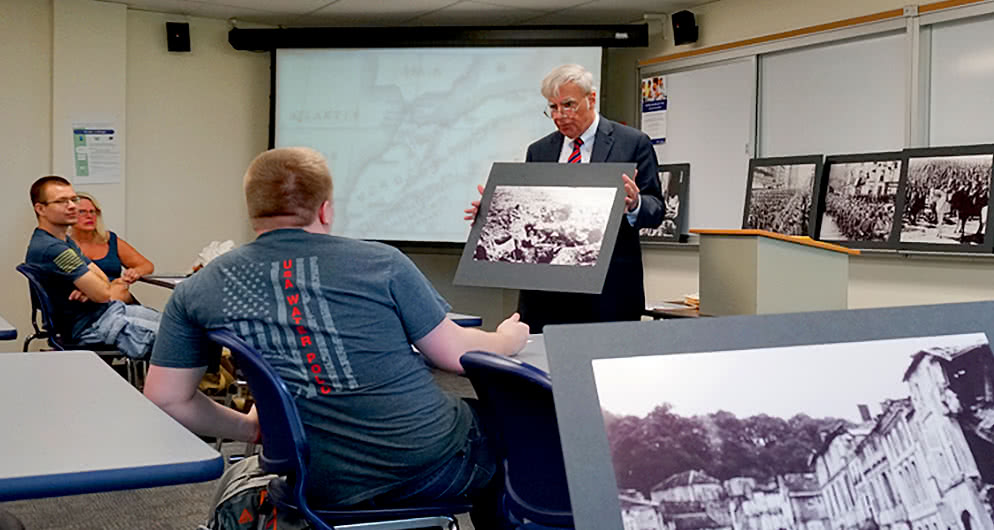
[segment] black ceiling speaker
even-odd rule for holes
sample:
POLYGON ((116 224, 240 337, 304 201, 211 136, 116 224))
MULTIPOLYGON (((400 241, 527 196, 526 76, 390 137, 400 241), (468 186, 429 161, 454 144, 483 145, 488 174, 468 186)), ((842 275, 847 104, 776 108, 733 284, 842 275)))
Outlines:
POLYGON ((182 22, 166 22, 167 42, 167 49, 171 52, 190 52, 191 48, 189 28, 189 24, 182 22))
POLYGON ((698 27, 695 20, 695 15, 690 11, 684 10, 672 14, 670 18, 672 23, 675 45, 679 45, 693 43, 698 40, 698 27))

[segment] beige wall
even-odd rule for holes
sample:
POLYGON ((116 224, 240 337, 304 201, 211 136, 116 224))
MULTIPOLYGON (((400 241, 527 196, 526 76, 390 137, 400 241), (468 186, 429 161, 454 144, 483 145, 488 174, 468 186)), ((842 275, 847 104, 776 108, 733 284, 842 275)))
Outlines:
MULTIPOLYGON (((21 337, 29 328, 28 318, 30 307, 26 282, 13 268, 23 260, 31 232, 36 225, 28 196, 29 186, 36 178, 50 171, 51 133, 52 8, 50 2, 25 2, 21 0, 0 0, 0 70, 3 80, 0 84, 0 188, 0 216, 4 242, 0 252, 0 314, 18 328, 21 337)), ((16 343, 0 343, 0 352, 20 349, 16 343)))
MULTIPOLYGON (((251 240, 240 180, 250 161, 268 146, 269 53, 237 52, 227 42, 228 27, 225 21, 168 15, 130 10, 128 15, 127 108, 128 143, 127 188, 129 242, 154 261, 159 272, 187 271, 200 250, 213 240, 233 239, 237 245, 251 240), (192 53, 171 53, 165 49, 165 21, 189 21, 192 53)), ((137 286, 138 298, 144 303, 162 308, 167 294, 160 288, 137 286)))

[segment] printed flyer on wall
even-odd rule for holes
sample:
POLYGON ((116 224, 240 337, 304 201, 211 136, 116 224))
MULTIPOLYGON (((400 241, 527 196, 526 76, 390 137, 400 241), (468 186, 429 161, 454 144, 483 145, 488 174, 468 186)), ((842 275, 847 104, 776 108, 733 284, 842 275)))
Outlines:
POLYGON ((641 128, 650 138, 653 144, 661 144, 666 142, 666 126, 667 98, 665 86, 665 76, 654 76, 642 79, 641 106, 641 128))
POLYGON ((76 122, 72 125, 73 132, 74 166, 74 184, 118 183, 121 181, 122 166, 121 143, 116 125, 111 122, 88 123, 76 122))

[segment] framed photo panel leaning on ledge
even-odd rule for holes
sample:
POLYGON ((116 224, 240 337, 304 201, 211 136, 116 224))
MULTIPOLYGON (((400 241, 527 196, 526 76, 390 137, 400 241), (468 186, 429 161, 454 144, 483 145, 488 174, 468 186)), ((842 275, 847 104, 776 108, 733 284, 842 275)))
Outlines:
POLYGON ((992 169, 994 165, 994 145, 967 146, 908 149, 904 151, 905 160, 897 204, 901 217, 896 237, 900 249, 955 252, 991 252, 994 241, 989 227, 992 169))
POLYGON ((664 196, 664 218, 660 226, 656 228, 642 228, 639 232, 640 240, 645 241, 672 241, 677 242, 684 241, 686 237, 689 201, 690 171, 690 164, 683 163, 679 164, 663 164, 658 167, 658 173, 660 188, 664 196))
POLYGON ((991 349, 994 302, 699 319, 666 325, 656 322, 630 322, 546 327, 545 340, 574 518, 578 530, 669 530, 685 528, 760 528, 767 524, 787 529, 871 527, 880 519, 872 506, 887 506, 897 525, 911 512, 926 514, 941 528, 992 528, 990 491, 994 490, 994 354, 991 349), (858 473, 858 484, 846 483, 847 469, 858 473), (851 490, 858 503, 837 504, 851 490))
POLYGON ((818 239, 824 241, 855 248, 896 248, 897 199, 904 158, 902 151, 893 152, 831 156, 826 157, 818 188, 818 239))
POLYGON ((811 222, 816 217, 815 183, 822 170, 822 155, 770 158, 759 158, 750 160, 742 227, 744 229, 760 229, 791 236, 814 236, 817 232, 811 222))

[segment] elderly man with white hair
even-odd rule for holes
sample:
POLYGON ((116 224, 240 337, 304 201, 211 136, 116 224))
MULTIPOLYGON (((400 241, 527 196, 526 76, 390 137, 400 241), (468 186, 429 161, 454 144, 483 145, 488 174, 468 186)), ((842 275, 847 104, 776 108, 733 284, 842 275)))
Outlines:
MULTIPOLYGON (((665 211, 657 174, 657 159, 648 136, 640 131, 600 116, 596 109, 597 96, 592 74, 581 65, 567 64, 553 69, 542 81, 541 92, 548 102, 544 114, 553 120, 557 130, 531 144, 527 150, 526 162, 592 163, 611 162, 635 162, 638 168, 633 176, 620 175, 626 189, 625 218, 621 224, 603 290, 599 295, 539 291, 521 291, 517 311, 533 333, 540 333, 545 325, 550 324, 639 320, 645 305, 643 271, 638 233, 640 228, 655 228, 661 224, 665 211)), ((475 201, 466 212, 468 221, 475 218, 479 203, 475 201)))

